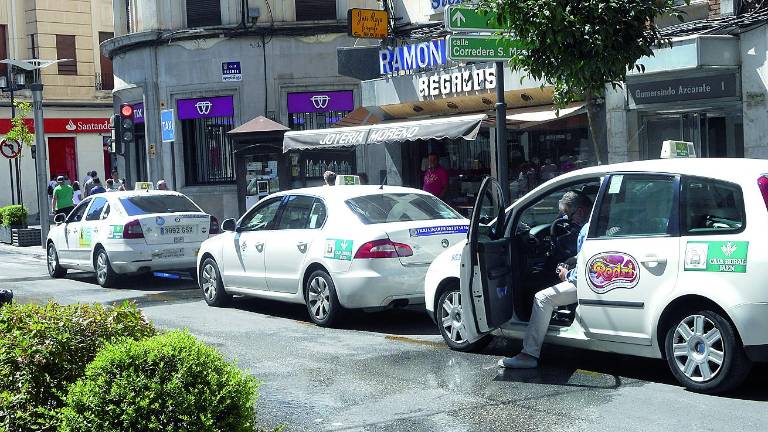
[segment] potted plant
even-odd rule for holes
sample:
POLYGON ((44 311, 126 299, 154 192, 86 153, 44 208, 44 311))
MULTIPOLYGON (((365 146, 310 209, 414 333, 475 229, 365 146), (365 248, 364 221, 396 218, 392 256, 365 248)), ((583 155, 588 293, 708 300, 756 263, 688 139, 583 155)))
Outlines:
POLYGON ((6 227, 3 222, 4 213, 7 207, 0 207, 0 242, 10 244, 12 240, 12 232, 10 227, 6 227))

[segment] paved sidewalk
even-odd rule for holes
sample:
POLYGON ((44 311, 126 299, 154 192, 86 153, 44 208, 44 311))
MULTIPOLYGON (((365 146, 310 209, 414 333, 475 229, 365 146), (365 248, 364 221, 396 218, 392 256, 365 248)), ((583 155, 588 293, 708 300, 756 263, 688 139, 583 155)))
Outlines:
POLYGON ((17 247, 4 243, 0 243, 0 255, 13 254, 19 254, 31 256, 38 256, 42 257, 45 255, 45 251, 42 246, 38 245, 39 246, 17 247))

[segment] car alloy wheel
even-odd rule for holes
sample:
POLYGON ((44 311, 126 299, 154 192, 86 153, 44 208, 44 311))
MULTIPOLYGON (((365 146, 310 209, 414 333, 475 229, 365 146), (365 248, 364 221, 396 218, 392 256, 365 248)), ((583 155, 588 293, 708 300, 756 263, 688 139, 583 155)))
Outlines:
POLYGON ((453 291, 446 296, 440 308, 440 323, 446 335, 456 344, 462 344, 466 342, 462 333, 464 331, 462 317, 461 294, 457 291, 453 291))
POLYGON ((673 336, 672 345, 675 364, 684 375, 694 382, 703 383, 710 381, 716 377, 721 370, 727 354, 720 330, 712 320, 702 315, 690 315, 683 319, 676 327, 673 336))
POLYGON ((96 270, 97 280, 100 285, 104 285, 107 279, 108 271, 108 259, 107 255, 105 251, 101 250, 98 254, 96 262, 96 270))
POLYGON ((58 259, 55 247, 51 242, 48 247, 47 260, 48 270, 50 275, 54 275, 58 264, 58 259))
POLYGON ((316 322, 317 321, 325 321, 331 310, 331 305, 330 290, 326 281, 323 277, 317 275, 311 282, 309 286, 308 295, 309 308, 316 322))
POLYGON ((207 261, 202 270, 200 284, 206 301, 211 302, 213 301, 216 295, 217 286, 218 280, 217 271, 214 265, 207 261))

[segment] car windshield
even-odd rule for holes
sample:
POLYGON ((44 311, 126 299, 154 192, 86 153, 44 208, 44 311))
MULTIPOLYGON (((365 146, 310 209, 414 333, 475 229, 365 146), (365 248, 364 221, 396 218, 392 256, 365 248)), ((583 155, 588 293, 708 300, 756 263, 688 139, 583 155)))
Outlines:
POLYGON ((129 216, 134 216, 158 213, 201 212, 200 208, 195 205, 190 199, 185 196, 179 195, 148 195, 146 196, 135 196, 120 198, 120 202, 129 216))
POLYGON ((436 197, 424 194, 406 193, 385 193, 358 197, 346 200, 346 204, 358 217, 365 224, 375 224, 397 222, 442 219, 459 219, 463 217, 436 197))

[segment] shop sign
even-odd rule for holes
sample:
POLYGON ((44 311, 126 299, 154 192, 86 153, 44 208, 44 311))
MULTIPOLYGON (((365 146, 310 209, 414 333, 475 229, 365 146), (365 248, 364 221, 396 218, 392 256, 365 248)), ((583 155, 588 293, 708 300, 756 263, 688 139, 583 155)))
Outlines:
POLYGON ((241 63, 238 61, 233 61, 231 62, 222 62, 222 81, 227 82, 237 82, 242 81, 242 74, 241 63))
POLYGON ((310 92, 288 93, 288 98, 287 102, 289 114, 298 113, 314 113, 344 111, 352 111, 354 108, 354 98, 353 91, 329 91, 327 92, 310 92))
POLYGON ((384 75, 403 71, 409 71, 439 65, 447 64, 446 45, 445 39, 437 39, 422 43, 405 45, 392 48, 383 49, 379 51, 380 74, 384 75))
POLYGON ((627 85, 629 95, 635 105, 653 104, 728 97, 739 97, 738 76, 732 73, 715 75, 692 78, 685 78, 651 82, 636 83, 627 85))
POLYGON ((364 38, 383 39, 388 37, 388 25, 389 19, 386 10, 362 9, 354 8, 348 10, 348 35, 359 38, 364 38))
POLYGON ((464 3, 471 3, 466 0, 427 0, 430 4, 433 13, 442 12, 447 7, 452 5, 456 5, 464 3))
POLYGON ((437 96, 444 96, 456 93, 461 93, 494 89, 496 86, 496 76, 494 68, 484 68, 486 69, 468 70, 450 73, 419 77, 418 88, 420 97, 437 96))
MULTIPOLYGON (((105 134, 111 132, 109 118, 48 118, 44 120, 44 128, 46 134, 105 134)), ((0 119, 0 134, 6 134, 11 128, 11 122, 7 119, 0 119)), ((34 132, 34 123, 32 119, 25 119, 24 122, 34 132)))
POLYGON ((181 99, 177 101, 178 116, 179 120, 189 120, 205 118, 224 117, 234 117, 234 104, 232 96, 223 96, 221 97, 200 98, 188 99, 181 99))
POLYGON ((144 115, 144 103, 137 103, 132 105, 133 109, 134 120, 134 124, 142 124, 145 122, 144 115))

